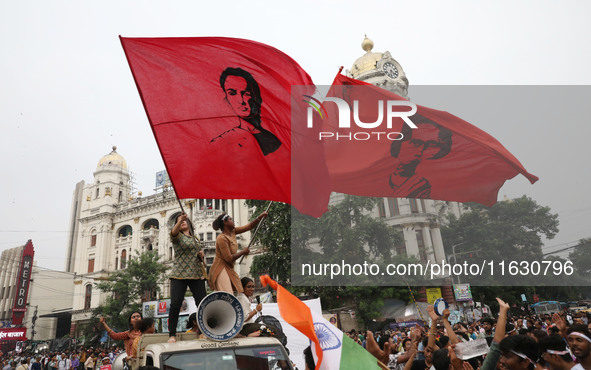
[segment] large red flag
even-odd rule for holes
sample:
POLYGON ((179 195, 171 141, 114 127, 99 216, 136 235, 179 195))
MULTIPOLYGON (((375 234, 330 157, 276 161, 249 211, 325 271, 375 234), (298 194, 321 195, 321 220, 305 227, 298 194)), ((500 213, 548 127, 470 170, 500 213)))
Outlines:
MULTIPOLYGON (((533 184, 539 178, 528 173, 518 160, 493 137, 469 123, 447 112, 417 106, 417 113, 408 117, 417 128, 413 129, 400 118, 393 117, 391 128, 387 128, 386 121, 374 129, 360 128, 354 122, 354 114, 358 114, 358 120, 365 123, 376 121, 378 101, 407 101, 401 97, 381 88, 345 76, 338 73, 327 96, 337 97, 347 102, 352 109, 356 100, 359 110, 351 110, 350 128, 338 127, 334 119, 325 120, 323 139, 333 191, 366 196, 423 198, 467 202, 476 202, 490 206, 496 203, 498 191, 505 181, 521 173, 533 184), (373 114, 366 114, 373 109, 373 114)), ((396 111, 409 111, 408 106, 396 111)), ((324 103, 329 109, 335 105, 324 103)))
POLYGON ((248 40, 216 37, 194 38, 120 38, 170 178, 179 198, 202 198, 259 199, 280 201, 292 204, 302 212, 319 217, 327 208, 329 192, 329 179, 323 163, 313 160, 323 155, 321 144, 307 140, 303 135, 313 135, 309 130, 295 130, 290 123, 292 110, 305 110, 305 103, 290 96, 293 85, 307 85, 312 93, 314 88, 311 78, 294 60, 280 51, 267 45, 248 40), (300 155, 292 161, 293 145, 300 155), (314 191, 309 191, 309 184, 315 184, 314 191))

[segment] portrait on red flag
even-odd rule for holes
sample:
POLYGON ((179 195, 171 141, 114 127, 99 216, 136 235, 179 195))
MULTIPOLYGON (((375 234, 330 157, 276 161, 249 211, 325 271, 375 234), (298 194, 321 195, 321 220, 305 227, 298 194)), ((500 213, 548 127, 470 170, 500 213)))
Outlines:
POLYGON ((292 130, 299 130, 292 125, 292 111, 303 110, 304 103, 290 95, 292 86, 304 86, 313 92, 314 86, 311 78, 293 59, 273 47, 250 40, 219 37, 176 38, 121 38, 121 42, 173 187, 179 198, 232 199, 256 199, 278 201, 292 204, 303 213, 318 216, 326 211, 330 193, 328 173, 322 160, 309 167, 308 157, 299 154, 292 156, 293 146, 301 148, 298 153, 318 152, 317 158, 323 158, 322 146, 303 135, 292 141, 292 130), (318 185, 310 190, 309 183, 318 185))
POLYGON ((421 162, 435 160, 446 156, 452 150, 452 137, 453 135, 451 131, 422 116, 416 114, 412 116, 414 124, 419 128, 412 129, 407 125, 403 125, 401 131, 402 136, 400 140, 392 141, 390 154, 395 160, 395 169, 389 178, 389 183, 395 197, 428 198, 431 196, 431 185, 428 178, 417 175, 417 169, 421 162), (413 131, 420 130, 420 136, 418 133, 413 139, 413 131))
POLYGON ((250 73, 240 68, 229 68, 224 69, 220 77, 220 85, 225 94, 225 99, 236 115, 237 119, 237 125, 212 138, 211 142, 220 142, 227 141, 229 145, 237 145, 240 147, 247 144, 248 140, 252 135, 258 144, 262 152, 265 156, 276 151, 281 145, 281 141, 271 132, 263 127, 261 121, 261 113, 262 99, 259 85, 250 73))
POLYGON ((322 138, 333 191, 347 194, 376 197, 418 198, 465 202, 476 202, 490 206, 496 203, 498 191, 505 181, 521 173, 532 183, 537 181, 537 177, 527 172, 518 160, 494 138, 475 126, 449 113, 417 105, 387 90, 343 75, 338 73, 327 95, 328 99, 323 104, 328 111, 328 119, 323 120, 322 138), (335 109, 334 98, 347 104, 348 109, 335 109), (416 112, 404 119, 404 113, 411 105, 416 107, 416 112), (345 120, 341 119, 343 115, 351 116, 345 120))

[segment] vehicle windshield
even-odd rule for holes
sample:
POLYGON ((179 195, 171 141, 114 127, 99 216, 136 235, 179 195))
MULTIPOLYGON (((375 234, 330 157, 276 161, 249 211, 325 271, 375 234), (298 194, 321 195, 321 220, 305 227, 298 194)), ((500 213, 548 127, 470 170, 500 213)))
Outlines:
POLYGON ((258 346, 256 347, 246 347, 211 350, 190 351, 165 354, 162 355, 162 369, 169 370, 186 370, 201 369, 230 370, 240 369, 257 370, 291 370, 290 360, 284 354, 280 346, 258 346))

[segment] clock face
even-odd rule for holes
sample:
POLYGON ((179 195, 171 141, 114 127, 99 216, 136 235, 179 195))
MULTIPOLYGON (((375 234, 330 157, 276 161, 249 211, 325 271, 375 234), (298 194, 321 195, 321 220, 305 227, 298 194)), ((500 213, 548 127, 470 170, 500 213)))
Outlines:
POLYGON ((393 79, 398 77, 398 71, 395 65, 390 62, 387 62, 383 64, 382 68, 384 72, 388 77, 393 78, 393 79))

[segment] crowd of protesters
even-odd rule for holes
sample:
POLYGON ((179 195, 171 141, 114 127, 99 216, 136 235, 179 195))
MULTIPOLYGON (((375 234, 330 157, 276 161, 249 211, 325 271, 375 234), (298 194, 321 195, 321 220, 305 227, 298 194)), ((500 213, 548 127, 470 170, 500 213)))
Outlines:
POLYGON ((104 366, 112 364, 116 356, 124 350, 120 347, 114 346, 108 349, 104 348, 82 347, 72 351, 68 350, 55 352, 46 351, 38 354, 29 354, 7 353, 0 358, 1 370, 99 370, 104 366))
POLYGON ((564 370, 570 369, 583 370, 591 370, 591 316, 585 313, 572 313, 564 312, 551 315, 511 315, 509 305, 497 297, 500 308, 498 319, 484 318, 471 323, 458 322, 453 325, 449 322, 450 310, 445 310, 442 316, 438 316, 431 305, 428 310, 432 325, 372 333, 368 331, 365 336, 353 331, 346 334, 365 348, 390 369, 401 370, 472 370, 513 369, 528 370, 541 369, 564 370), (456 356, 456 345, 462 346, 461 342, 475 341, 479 339, 485 340, 489 348, 488 353, 463 361, 456 356))

